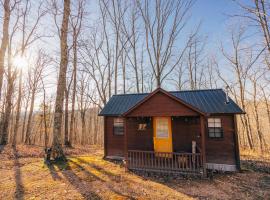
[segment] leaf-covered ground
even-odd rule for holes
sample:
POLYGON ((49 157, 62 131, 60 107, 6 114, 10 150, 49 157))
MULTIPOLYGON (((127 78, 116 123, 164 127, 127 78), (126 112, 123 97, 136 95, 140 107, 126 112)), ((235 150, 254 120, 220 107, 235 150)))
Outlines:
POLYGON ((260 161, 252 160, 249 158, 244 160, 244 170, 242 173, 220 174, 216 175, 211 179, 190 179, 179 177, 163 176, 163 177, 151 175, 135 174, 130 172, 126 172, 124 167, 119 164, 108 161, 102 160, 102 149, 95 147, 80 147, 73 149, 66 149, 69 159, 68 163, 59 163, 49 166, 44 165, 42 157, 42 148, 30 146, 18 146, 16 149, 9 146, 4 147, 0 147, 0 199, 156 199, 154 200, 163 199, 270 199, 270 185, 269 162, 265 159, 260 161), (255 166, 258 161, 260 166, 255 166))

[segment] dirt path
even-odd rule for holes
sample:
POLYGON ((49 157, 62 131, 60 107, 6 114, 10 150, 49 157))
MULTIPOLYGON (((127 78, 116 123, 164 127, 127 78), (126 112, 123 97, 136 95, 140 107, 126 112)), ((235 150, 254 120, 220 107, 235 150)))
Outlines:
POLYGON ((55 165, 49 167, 43 164, 43 160, 37 154, 33 154, 32 157, 26 156, 22 149, 19 148, 15 151, 8 148, 3 150, 0 154, 0 199, 101 199, 203 199, 270 199, 270 174, 263 172, 255 172, 251 170, 247 170, 242 173, 217 175, 214 176, 213 180, 188 179, 167 177, 148 177, 126 172, 122 166, 102 159, 102 151, 89 147, 88 151, 80 150, 84 156, 77 156, 78 150, 69 153, 71 157, 68 163, 62 163, 55 165))

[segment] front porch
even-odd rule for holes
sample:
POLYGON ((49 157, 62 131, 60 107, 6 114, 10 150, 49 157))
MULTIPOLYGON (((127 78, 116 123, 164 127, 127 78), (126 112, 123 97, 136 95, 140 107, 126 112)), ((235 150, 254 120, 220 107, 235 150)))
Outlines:
POLYGON ((162 152, 146 151, 132 150, 128 150, 128 158, 126 161, 127 168, 133 170, 138 170, 156 172, 169 173, 188 174, 203 175, 203 159, 201 153, 184 153, 168 152, 170 153, 162 152))
POLYGON ((168 145, 168 141, 171 140, 171 151, 160 151, 160 148, 157 148, 157 137, 157 125, 155 121, 155 117, 127 117, 124 119, 125 129, 125 141, 124 145, 125 147, 124 151, 125 161, 127 169, 152 172, 199 175, 206 175, 205 154, 205 120, 204 116, 174 116, 170 117, 168 136, 170 139, 165 142, 164 145, 168 145), (140 130, 140 127, 145 127, 145 130, 140 130), (146 125, 142 124, 146 123, 146 125))

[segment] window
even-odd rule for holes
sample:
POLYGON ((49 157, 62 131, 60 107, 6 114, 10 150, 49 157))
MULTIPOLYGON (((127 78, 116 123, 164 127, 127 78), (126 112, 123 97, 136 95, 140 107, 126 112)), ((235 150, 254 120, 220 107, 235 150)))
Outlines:
POLYGON ((159 138, 168 138, 169 136, 169 122, 167 118, 157 118, 156 121, 156 137, 159 138))
POLYGON ((139 118, 137 119, 138 125, 138 129, 137 129, 139 132, 140 133, 143 131, 147 130, 147 129, 149 126, 151 119, 148 117, 141 117, 143 118, 139 118))
POLYGON ((222 138, 223 136, 223 132, 221 124, 221 119, 219 118, 208 118, 208 134, 210 138, 222 138))
POLYGON ((143 131, 146 130, 147 126, 147 124, 145 123, 139 123, 138 125, 138 129, 139 131, 143 131))
POLYGON ((114 118, 114 119, 113 129, 114 135, 124 135, 124 122, 123 118, 114 118))

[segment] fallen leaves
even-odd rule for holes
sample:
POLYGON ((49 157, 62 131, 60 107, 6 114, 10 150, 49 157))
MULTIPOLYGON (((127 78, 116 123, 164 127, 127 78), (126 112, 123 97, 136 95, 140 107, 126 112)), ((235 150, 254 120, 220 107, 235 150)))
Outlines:
POLYGON ((70 150, 76 153, 71 154, 67 163, 56 163, 49 167, 44 165, 42 156, 36 152, 36 157, 26 157, 33 154, 24 151, 24 147, 18 147, 18 157, 12 156, 12 151, 7 148, 0 154, 1 163, 0 164, 0 199, 13 199, 16 190, 18 195, 26 199, 156 199, 154 200, 163 199, 266 199, 270 197, 270 175, 264 172, 257 172, 256 169, 242 172, 244 173, 214 174, 213 180, 206 179, 191 179, 179 176, 161 176, 157 174, 125 172, 125 168, 116 162, 107 161, 102 159, 102 149, 95 147, 90 147, 88 150, 83 147, 82 153, 86 156, 78 156, 80 150, 70 150), (20 177, 20 184, 14 175, 15 170, 20 177), (3 152, 9 152, 11 155, 3 155, 3 152), (17 187, 23 188, 22 192, 17 187))

